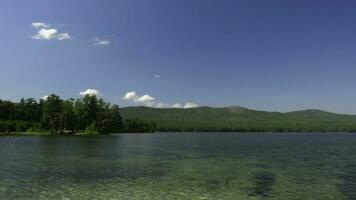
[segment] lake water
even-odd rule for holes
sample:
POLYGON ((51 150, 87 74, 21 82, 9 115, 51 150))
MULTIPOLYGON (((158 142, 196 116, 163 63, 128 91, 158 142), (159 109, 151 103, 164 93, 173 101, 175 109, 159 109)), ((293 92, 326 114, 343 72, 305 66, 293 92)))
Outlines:
POLYGON ((0 137, 0 199, 107 199, 137 199, 144 200, 165 199, 169 200, 180 199, 210 199, 214 200, 233 199, 318 199, 322 200, 333 199, 356 199, 356 134, 257 134, 225 133, 159 133, 155 134, 122 134, 109 136, 87 137, 0 137))

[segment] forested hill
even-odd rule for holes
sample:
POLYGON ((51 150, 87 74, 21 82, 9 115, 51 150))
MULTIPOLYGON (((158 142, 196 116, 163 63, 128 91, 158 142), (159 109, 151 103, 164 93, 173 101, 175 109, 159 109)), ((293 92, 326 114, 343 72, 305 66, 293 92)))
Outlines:
POLYGON ((345 115, 332 113, 320 110, 307 110, 283 113, 279 112, 271 112, 252 110, 236 106, 234 107, 215 108, 209 107, 202 107, 186 109, 166 108, 132 107, 128 107, 120 109, 120 113, 123 118, 140 118, 146 120, 151 120, 156 123, 157 131, 223 131, 256 132, 265 132, 269 131, 278 132, 326 132, 330 131, 345 132, 356 132, 356 115, 345 115))

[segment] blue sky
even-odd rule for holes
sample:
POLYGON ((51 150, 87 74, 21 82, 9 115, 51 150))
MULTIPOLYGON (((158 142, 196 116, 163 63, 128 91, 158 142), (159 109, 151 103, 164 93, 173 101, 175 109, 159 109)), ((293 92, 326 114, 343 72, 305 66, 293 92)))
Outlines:
POLYGON ((322 109, 342 113, 356 113, 356 1, 333 1, 237 0, 170 0, 89 0, 85 1, 73 0, 32 0, 1 0, 0 5, 1 42, 0 49, 0 98, 18 101, 22 97, 41 97, 54 92, 64 98, 80 97, 80 92, 98 92, 105 99, 120 106, 139 105, 189 107, 197 105, 218 106, 238 105, 256 109, 276 111, 287 111, 311 108, 322 109))

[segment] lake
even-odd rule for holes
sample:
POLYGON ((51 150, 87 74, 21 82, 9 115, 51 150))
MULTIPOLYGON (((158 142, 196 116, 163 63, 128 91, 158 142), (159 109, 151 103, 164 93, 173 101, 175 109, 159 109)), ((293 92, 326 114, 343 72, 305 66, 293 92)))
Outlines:
POLYGON ((322 200, 333 199, 356 199, 356 134, 324 133, 317 134, 221 133, 157 133, 155 134, 122 134, 92 137, 50 137, 38 136, 0 137, 0 199, 118 199, 122 200, 129 199, 151 200, 158 199, 210 199, 214 200, 223 199, 318 199, 322 200))

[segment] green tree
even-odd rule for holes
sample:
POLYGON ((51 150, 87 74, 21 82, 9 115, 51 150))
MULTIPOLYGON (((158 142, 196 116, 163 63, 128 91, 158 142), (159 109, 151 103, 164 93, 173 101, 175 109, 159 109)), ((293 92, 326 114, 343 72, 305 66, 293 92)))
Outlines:
POLYGON ((76 129, 76 121, 77 123, 76 117, 74 111, 74 99, 71 99, 63 101, 62 105, 61 118, 61 129, 65 130, 69 130, 73 133, 76 129))
POLYGON ((52 93, 48 98, 39 100, 39 102, 32 98, 22 99, 17 103, 0 100, 0 132, 14 132, 18 131, 25 132, 25 131, 40 132, 50 131, 54 133, 71 131, 73 133, 77 131, 83 131, 99 133, 103 134, 117 132, 122 132, 122 120, 119 111, 119 106, 115 105, 111 105, 102 99, 99 99, 95 96, 87 95, 80 99, 74 100, 76 99, 63 100, 58 96, 52 93))
POLYGON ((100 101, 99 99, 99 112, 97 113, 96 126, 97 131, 101 134, 105 134, 109 133, 120 132, 120 131, 122 127, 122 121, 121 117, 119 113, 119 106, 116 105, 110 106, 110 104, 106 103, 101 99, 100 101))
POLYGON ((16 111, 17 111, 16 117, 18 120, 33 121, 38 121, 40 120, 41 112, 39 105, 35 99, 33 98, 28 98, 26 99, 22 98, 18 104, 17 107, 16 111))
POLYGON ((155 132, 156 127, 155 123, 143 120, 138 118, 133 118, 135 119, 126 119, 125 122, 125 131, 129 133, 141 133, 148 132, 146 133, 155 132))
POLYGON ((85 95, 82 100, 83 101, 84 111, 85 109, 84 115, 86 123, 86 127, 94 122, 95 122, 97 115, 98 109, 99 111, 98 105, 98 101, 96 96, 94 95, 85 95))
POLYGON ((77 99, 74 104, 74 111, 77 121, 77 125, 78 129, 83 130, 84 130, 90 125, 94 123, 97 117, 97 114, 99 110, 98 107, 98 101, 96 96, 86 95, 81 99, 77 99))
POLYGON ((6 120, 15 120, 16 118, 16 113, 15 115, 16 108, 14 103, 10 101, 3 101, 1 102, 0 111, 1 119, 6 120))
POLYGON ((62 101, 59 96, 55 95, 56 94, 52 94, 44 101, 43 105, 42 122, 44 126, 45 127, 49 128, 53 131, 58 131, 60 127, 60 119, 62 107, 62 101))

